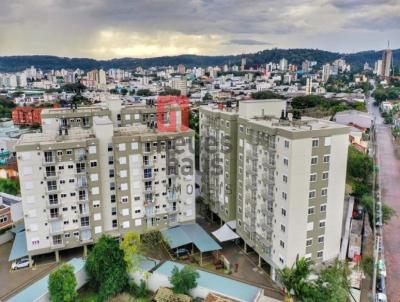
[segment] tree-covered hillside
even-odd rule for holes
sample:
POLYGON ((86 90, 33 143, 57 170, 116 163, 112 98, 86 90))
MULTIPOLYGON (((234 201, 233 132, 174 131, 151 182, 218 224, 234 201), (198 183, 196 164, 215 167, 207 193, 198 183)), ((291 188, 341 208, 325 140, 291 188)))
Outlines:
MULTIPOLYGON (((116 68, 131 69, 140 66, 146 68, 154 66, 165 66, 183 64, 188 67, 199 66, 203 67, 227 64, 240 64, 241 57, 246 57, 249 65, 258 65, 270 62, 279 62, 280 59, 284 58, 288 59, 289 63, 300 65, 304 60, 317 61, 318 65, 330 62, 339 58, 343 58, 352 65, 353 70, 360 70, 366 61, 372 66, 376 60, 382 57, 382 51, 366 51, 350 54, 344 54, 314 49, 269 49, 254 53, 241 55, 219 56, 209 56, 187 55, 157 57, 140 59, 138 58, 123 58, 107 60, 98 60, 86 58, 70 58, 62 57, 37 55, 33 56, 12 56, 0 57, 0 72, 13 72, 20 71, 30 66, 34 66, 43 70, 62 69, 60 68, 72 69, 79 68, 86 71, 97 68, 116 68)), ((400 49, 393 50, 394 66, 400 66, 400 49)))

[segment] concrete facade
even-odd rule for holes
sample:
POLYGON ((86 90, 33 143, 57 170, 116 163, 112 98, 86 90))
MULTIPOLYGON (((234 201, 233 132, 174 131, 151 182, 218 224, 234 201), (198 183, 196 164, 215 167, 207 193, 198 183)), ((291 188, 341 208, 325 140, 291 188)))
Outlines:
POLYGON ((298 256, 309 258, 317 262, 330 260, 338 256, 340 249, 349 128, 328 121, 306 118, 299 120, 293 120, 284 113, 282 118, 282 100, 265 100, 239 103, 246 108, 237 111, 231 108, 222 109, 204 105, 200 110, 200 137, 203 145, 210 134, 216 136, 216 152, 211 154, 205 148, 201 149, 202 186, 201 191, 205 204, 224 221, 237 219, 237 232, 248 246, 252 247, 271 267, 273 278, 275 269, 293 265, 298 256), (229 135, 229 142, 234 151, 224 154, 221 150, 222 143, 220 133, 222 128, 229 135), (227 183, 234 189, 234 194, 221 198, 227 192, 221 191, 227 183), (231 216, 226 217, 221 209, 235 209, 231 216), (215 162, 221 162, 222 170, 216 172, 215 162))
MULTIPOLYGON (((182 132, 176 127, 177 131, 167 132, 159 132, 154 124, 149 126, 143 117, 144 106, 118 107, 121 111, 117 113, 107 108, 47 109, 42 111, 43 133, 23 135, 16 146, 19 167, 28 252, 30 256, 91 244, 103 234, 119 237, 129 230, 140 232, 195 221, 194 181, 194 132, 190 130, 182 132), (126 112, 130 112, 138 121, 131 121, 129 126, 124 127, 126 112)), ((154 106, 151 113, 156 115, 154 106)))

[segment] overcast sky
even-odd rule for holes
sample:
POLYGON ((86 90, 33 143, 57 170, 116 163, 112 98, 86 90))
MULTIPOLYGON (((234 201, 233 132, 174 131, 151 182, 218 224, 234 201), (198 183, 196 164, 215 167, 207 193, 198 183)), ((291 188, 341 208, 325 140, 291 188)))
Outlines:
POLYGON ((373 49, 384 49, 390 39, 392 48, 400 48, 400 0, 149 0, 0 0, 0 55, 47 54, 72 57, 91 57, 99 59, 106 59, 120 57, 144 57, 183 54, 237 54, 262 50, 268 48, 316 48, 333 51, 350 52, 373 49))

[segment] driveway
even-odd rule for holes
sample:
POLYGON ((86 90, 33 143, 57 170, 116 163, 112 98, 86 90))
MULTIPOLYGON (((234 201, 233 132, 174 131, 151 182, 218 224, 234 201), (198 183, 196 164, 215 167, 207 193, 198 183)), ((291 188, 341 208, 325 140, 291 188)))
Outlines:
POLYGON ((45 275, 57 265, 56 263, 48 263, 36 265, 34 268, 27 268, 16 271, 11 271, 10 269, 11 265, 8 261, 8 259, 12 245, 12 242, 7 242, 6 244, 0 245, 0 301, 4 301, 21 289, 39 279, 45 275))

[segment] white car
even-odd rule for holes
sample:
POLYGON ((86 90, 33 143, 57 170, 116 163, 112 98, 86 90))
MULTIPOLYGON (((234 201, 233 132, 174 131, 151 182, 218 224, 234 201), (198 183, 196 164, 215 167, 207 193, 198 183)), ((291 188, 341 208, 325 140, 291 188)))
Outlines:
POLYGON ((381 293, 377 293, 376 298, 376 302, 387 302, 387 298, 385 294, 381 293))
MULTIPOLYGON (((12 270, 15 270, 27 267, 29 267, 29 259, 28 257, 24 257, 22 258, 21 258, 12 263, 12 267, 11 265, 12 270)), ((33 264, 34 263, 32 259, 32 266, 33 264)))

